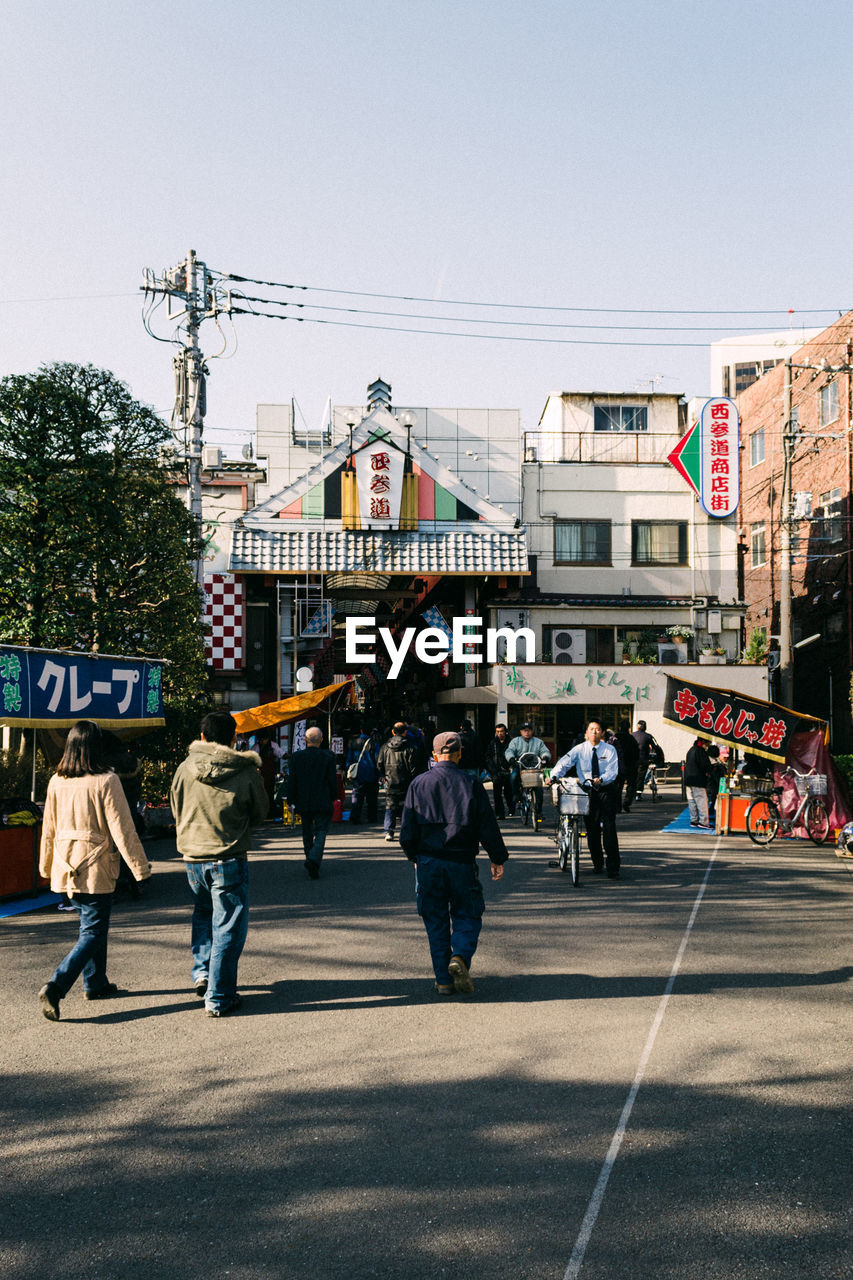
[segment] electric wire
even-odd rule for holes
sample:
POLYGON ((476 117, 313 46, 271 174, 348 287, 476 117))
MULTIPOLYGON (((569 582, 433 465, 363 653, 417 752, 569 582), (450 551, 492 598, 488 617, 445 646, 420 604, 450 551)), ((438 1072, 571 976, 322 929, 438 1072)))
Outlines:
MULTIPOLYGON (((556 306, 541 304, 505 303, 468 300, 426 298, 421 296, 392 294, 271 281, 230 273, 213 273, 222 279, 274 288, 379 299, 390 301, 438 303, 447 306, 469 306, 487 308, 566 312, 589 314, 691 315, 739 315, 790 316, 791 309, 769 308, 754 310, 720 309, 599 308, 556 306)), ((797 308, 795 312, 797 316, 813 314, 844 314, 837 307, 797 308)))
MULTIPOLYGON (((634 325, 616 324, 589 324, 509 319, 491 319, 480 317, 458 317, 442 315, 423 315, 419 313, 381 310, 368 308, 333 306, 310 302, 295 302, 240 293, 244 301, 277 306, 340 313, 420 320, 426 322, 449 322, 455 324, 486 324, 494 326, 520 325, 527 328, 562 329, 609 331, 636 331, 691 332, 699 333, 718 332, 730 333, 732 326, 634 325)), ((760 332, 760 326, 751 326, 756 332, 760 332)), ((252 314, 259 314, 253 307, 252 314)))
POLYGON ((707 350, 708 342, 687 342, 591 339, 583 338, 553 338, 519 334, 498 334, 458 332, 406 326, 372 324, 303 316, 293 316, 235 307, 231 309, 234 314, 244 314, 301 324, 312 324, 386 332, 406 333, 428 337, 437 336, 505 342, 519 342, 533 344, 584 346, 695 349, 707 350))

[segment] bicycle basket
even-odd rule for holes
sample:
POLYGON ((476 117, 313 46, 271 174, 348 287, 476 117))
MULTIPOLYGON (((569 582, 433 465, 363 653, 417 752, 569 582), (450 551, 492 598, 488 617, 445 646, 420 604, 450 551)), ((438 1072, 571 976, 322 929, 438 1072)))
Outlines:
POLYGON ((538 769, 520 769, 520 781, 522 787, 536 787, 542 784, 542 772, 538 769))
POLYGON ((774 782, 773 778, 764 778, 744 776, 741 781, 741 793, 754 796, 769 796, 773 794, 774 782))
POLYGON ((554 804, 559 803, 559 810, 561 814, 574 815, 586 815, 589 811, 589 796, 577 779, 564 779, 554 786, 553 791, 560 794, 554 796, 554 804))
POLYGON ((795 781, 798 794, 803 795, 808 795, 823 796, 827 794, 827 775, 817 774, 801 777, 795 775, 795 781))

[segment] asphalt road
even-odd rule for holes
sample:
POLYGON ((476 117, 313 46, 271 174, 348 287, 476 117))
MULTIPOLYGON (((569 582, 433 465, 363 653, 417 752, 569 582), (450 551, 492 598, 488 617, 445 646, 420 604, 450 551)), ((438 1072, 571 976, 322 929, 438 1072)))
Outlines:
POLYGON ((75 986, 56 1025, 41 1017, 35 994, 75 936, 76 918, 50 910, 0 921, 4 981, 0 1273, 7 1280, 282 1278, 289 1280, 562 1280, 828 1279, 853 1276, 851 1237, 851 864, 799 840, 760 851, 745 839, 659 832, 681 807, 675 797, 653 807, 646 801, 621 821, 624 879, 614 882, 587 874, 580 889, 547 865, 554 847, 511 822, 504 824, 512 856, 503 881, 493 886, 483 865, 487 910, 471 999, 434 996, 425 936, 414 910, 410 864, 367 828, 333 828, 320 881, 305 878, 299 838, 268 824, 251 859, 252 918, 240 974, 245 1009, 232 1019, 209 1020, 189 989, 189 898, 183 868, 168 841, 149 845, 156 873, 142 902, 118 901, 110 937, 110 976, 130 993, 106 1005, 87 1005, 75 986))

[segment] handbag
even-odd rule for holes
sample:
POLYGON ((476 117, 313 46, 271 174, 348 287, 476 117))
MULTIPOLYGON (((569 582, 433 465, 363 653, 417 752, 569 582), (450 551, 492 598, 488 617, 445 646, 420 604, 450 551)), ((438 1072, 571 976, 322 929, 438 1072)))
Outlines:
POLYGON ((363 746, 357 761, 352 763, 347 767, 346 774, 347 781, 354 782, 357 780, 358 769, 364 754, 370 742, 369 737, 363 746))

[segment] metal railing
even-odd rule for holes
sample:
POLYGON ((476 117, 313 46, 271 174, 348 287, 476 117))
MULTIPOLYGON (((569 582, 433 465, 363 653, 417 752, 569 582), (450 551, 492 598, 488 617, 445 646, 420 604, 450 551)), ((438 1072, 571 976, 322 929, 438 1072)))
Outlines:
POLYGON ((523 463, 620 464, 624 465, 663 464, 680 439, 678 433, 619 432, 551 432, 529 431, 524 433, 523 446, 523 463))

